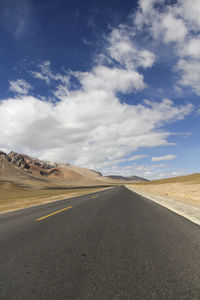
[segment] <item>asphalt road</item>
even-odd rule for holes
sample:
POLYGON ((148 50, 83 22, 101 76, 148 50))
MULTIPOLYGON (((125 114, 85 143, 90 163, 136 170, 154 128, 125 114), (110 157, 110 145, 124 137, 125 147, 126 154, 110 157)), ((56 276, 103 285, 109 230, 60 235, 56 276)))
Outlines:
POLYGON ((0 215, 0 299, 49 299, 78 299, 82 300, 143 299, 200 299, 200 227, 161 206, 130 191, 124 187, 116 187, 110 190, 74 198, 0 215))

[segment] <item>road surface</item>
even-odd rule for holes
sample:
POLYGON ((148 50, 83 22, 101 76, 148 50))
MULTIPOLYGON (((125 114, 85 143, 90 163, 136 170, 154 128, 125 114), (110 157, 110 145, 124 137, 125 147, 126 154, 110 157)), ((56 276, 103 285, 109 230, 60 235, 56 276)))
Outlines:
POLYGON ((200 299, 200 227, 182 217, 151 201, 130 191, 122 186, 92 194, 70 199, 55 202, 10 213, 0 215, 0 299, 24 299, 53 299, 100 300, 165 299, 200 299))

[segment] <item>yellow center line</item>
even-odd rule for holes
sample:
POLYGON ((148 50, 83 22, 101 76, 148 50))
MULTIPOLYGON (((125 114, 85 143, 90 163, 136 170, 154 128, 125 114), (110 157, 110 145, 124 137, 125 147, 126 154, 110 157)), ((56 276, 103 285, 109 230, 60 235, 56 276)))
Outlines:
POLYGON ((72 208, 72 206, 68 206, 70 207, 67 207, 52 213, 48 215, 46 215, 35 220, 38 221, 42 220, 56 214, 61 212, 72 208))
POLYGON ((94 199, 98 197, 100 195, 96 195, 91 198, 94 199))

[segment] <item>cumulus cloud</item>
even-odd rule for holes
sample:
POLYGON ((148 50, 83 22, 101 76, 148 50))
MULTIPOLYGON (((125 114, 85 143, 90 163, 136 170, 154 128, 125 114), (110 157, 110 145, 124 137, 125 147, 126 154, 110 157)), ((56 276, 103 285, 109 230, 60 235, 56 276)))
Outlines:
POLYGON ((199 0, 178 0, 178 2, 176 6, 176 11, 179 15, 183 17, 183 19, 187 21, 189 27, 193 30, 197 32, 199 31, 200 27, 200 17, 199 19, 200 13, 200 4, 199 0))
MULTIPOLYGON (((107 44, 103 52, 98 55, 99 62, 107 64, 113 64, 118 63, 118 67, 115 71, 119 71, 120 77, 122 70, 128 70, 129 74, 129 80, 135 80, 135 89, 139 90, 145 87, 144 79, 142 73, 138 72, 138 68, 148 69, 152 67, 159 53, 156 53, 161 42, 174 49, 170 57, 177 60, 173 69, 177 74, 177 80, 174 84, 177 88, 186 87, 190 87, 195 93, 200 94, 199 81, 200 76, 199 72, 200 60, 200 39, 199 35, 200 27, 200 5, 198 0, 180 0, 173 2, 169 2, 162 0, 138 0, 138 9, 134 14, 130 15, 128 23, 121 24, 117 27, 112 29, 111 33, 106 38, 107 44), (145 35, 148 36, 146 44, 141 42, 145 35), (154 41, 154 47, 150 47, 151 43, 152 37, 154 41), (157 49, 155 46, 157 42, 157 49)), ((60 80, 49 70, 50 64, 47 60, 43 65, 41 64, 39 72, 33 72, 34 76, 44 80, 49 84, 51 80, 60 80)), ((61 85, 55 95, 64 94, 61 85)), ((83 75, 85 79, 92 80, 92 75, 90 72, 89 76, 83 75)), ((114 76, 114 69, 111 75, 111 71, 107 76, 114 76)), ((99 84, 102 78, 98 78, 99 84)), ((66 75, 65 80, 68 80, 66 75)))
POLYGON ((156 157, 152 157, 151 161, 155 162, 158 161, 164 161, 173 160, 177 158, 177 156, 175 155, 170 154, 168 155, 156 157))
POLYGON ((142 147, 152 147, 164 145, 169 145, 167 139, 171 134, 161 129, 164 124, 175 121, 182 118, 191 112, 192 108, 190 104, 177 107, 169 100, 164 100, 159 103, 155 102, 146 102, 142 104, 134 105, 122 104, 114 95, 107 91, 80 91, 71 92, 69 96, 54 104, 47 102, 28 96, 23 96, 13 99, 8 99, 1 102, 0 107, 0 124, 2 132, 0 141, 0 145, 14 150, 21 149, 26 152, 44 159, 70 161, 78 165, 99 169, 104 167, 107 162, 111 162, 129 155, 134 151, 142 147))
POLYGON ((185 43, 183 47, 179 50, 180 56, 193 58, 194 59, 200 59, 200 38, 190 38, 187 43, 185 43))
POLYGON ((141 49, 135 45, 132 39, 132 36, 133 30, 130 31, 130 28, 125 26, 119 26, 119 28, 115 29, 113 29, 108 39, 109 45, 107 49, 110 56, 110 57, 129 69, 133 69, 140 66, 144 68, 147 68, 152 66, 155 60, 155 56, 152 52, 145 49, 141 49))
POLYGON ((100 65, 95 67, 91 72, 79 72, 76 74, 86 92, 94 90, 95 91, 101 90, 102 91, 112 92, 117 93, 115 92, 129 93, 135 90, 140 90, 145 88, 145 84, 143 79, 143 75, 142 75, 135 71, 117 68, 114 67, 112 68, 105 66, 100 65))
POLYGON ((152 9, 157 0, 139 0, 139 4, 143 12, 146 13, 148 12, 149 13, 152 9))
POLYGON ((162 20, 162 24, 164 33, 164 41, 168 43, 169 42, 180 42, 184 41, 185 37, 186 37, 187 31, 186 27, 183 21, 180 19, 175 18, 172 14, 168 13, 169 14, 164 15, 162 20))
POLYGON ((200 41, 199 37, 200 23, 200 2, 197 0, 179 0, 173 3, 167 5, 165 0, 160 1, 156 0, 147 1, 149 0, 139 0, 139 9, 134 16, 132 27, 136 26, 140 31, 145 30, 151 35, 155 42, 160 43, 161 41, 174 47, 174 55, 177 59, 177 64, 174 70, 178 72, 178 84, 191 87, 196 94, 200 94, 199 84, 198 86, 199 78, 200 52, 200 41))
POLYGON ((29 83, 22 79, 19 79, 15 81, 9 81, 9 90, 15 93, 20 94, 24 94, 24 95, 28 94, 29 90, 32 89, 31 85, 29 83))
MULTIPOLYGON (((178 43, 183 42, 187 34, 188 30, 187 26, 184 21, 182 17, 183 13, 180 9, 182 5, 181 3, 172 5, 166 5, 165 1, 161 0, 154 0, 150 1, 146 0, 140 0, 139 3, 140 10, 136 14, 135 20, 134 24, 136 25, 141 29, 144 25, 148 25, 151 35, 156 39, 162 40, 167 43, 174 42, 178 43)), ((183 2, 186 0, 182 1, 183 2)))
MULTIPOLYGON (((154 39, 162 35, 163 43, 176 43, 181 44, 183 40, 187 38, 188 30, 182 19, 177 17, 180 12, 173 13, 169 8, 162 13, 155 9, 156 0, 140 0, 140 9, 130 25, 124 24, 112 29, 106 40, 106 45, 102 50, 91 69, 86 72, 70 71, 61 74, 52 72, 50 62, 46 61, 38 66, 38 69, 31 72, 32 76, 47 83, 49 89, 53 82, 53 96, 56 100, 51 102, 47 99, 28 95, 29 88, 25 83, 9 82, 13 90, 18 93, 17 97, 0 101, 0 125, 1 129, 0 148, 26 152, 31 155, 44 159, 71 162, 78 165, 103 171, 110 170, 117 164, 134 161, 145 157, 141 155, 133 155, 133 152, 143 147, 153 147, 171 145, 169 138, 172 133, 164 129, 165 124, 184 119, 193 109, 192 104, 175 105, 171 99, 162 99, 155 101, 147 99, 138 104, 129 104, 121 102, 118 93, 132 93, 134 103, 134 93, 143 90, 146 86, 144 73, 147 68, 151 68, 156 60, 156 56, 153 51, 140 45, 136 36, 139 29, 147 23, 153 25, 148 27, 154 39), (174 33, 172 28, 175 23, 180 29, 174 33), (72 85, 77 81, 77 87, 72 85)), ((187 51, 198 57, 192 46, 187 51)), ((152 169, 147 169, 144 174, 151 176, 152 169)), ((187 77, 183 83, 183 74, 179 82, 186 85, 187 77)), ((179 72, 184 72, 183 66, 179 65, 179 72)), ((185 59, 185 53, 181 54, 179 49, 182 61, 185 59)), ((130 168, 126 172, 133 172, 130 168)))
POLYGON ((197 94, 200 94, 200 84, 199 86, 200 78, 200 60, 194 59, 188 59, 190 60, 184 59, 180 59, 175 69, 181 73, 181 77, 178 81, 179 84, 183 86, 188 86, 192 87, 197 94))

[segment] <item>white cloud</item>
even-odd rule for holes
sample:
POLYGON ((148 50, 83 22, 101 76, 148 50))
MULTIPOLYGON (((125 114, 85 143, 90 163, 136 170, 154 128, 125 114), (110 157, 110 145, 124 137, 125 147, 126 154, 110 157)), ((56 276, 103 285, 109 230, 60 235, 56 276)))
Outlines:
POLYGON ((129 162, 137 160, 144 158, 148 157, 146 156, 148 155, 136 155, 132 156, 118 159, 113 159, 112 157, 109 161, 107 158, 107 160, 103 162, 102 166, 105 167, 112 166, 110 165, 115 165, 115 166, 122 163, 127 162, 129 162))
POLYGON ((200 78, 200 60, 192 59, 189 60, 185 59, 180 59, 178 62, 176 69, 178 71, 181 73, 181 77, 178 81, 179 84, 183 86, 189 86, 198 94, 200 94, 200 84, 199 86, 200 78))
POLYGON ((76 73, 76 74, 80 81, 85 91, 99 91, 97 90, 112 92, 116 93, 117 92, 129 93, 135 90, 140 90, 145 88, 145 84, 143 80, 143 76, 135 71, 123 69, 115 68, 116 67, 111 68, 104 66, 100 65, 95 67, 91 72, 80 72, 76 73))
POLYGON ((178 4, 176 7, 176 9, 177 13, 183 17, 183 19, 187 21, 189 27, 193 30, 198 32, 200 28, 200 17, 199 19, 200 13, 200 4, 199 0, 178 0, 178 4))
POLYGON ((41 71, 33 71, 31 72, 34 77, 38 79, 44 80, 47 84, 49 84, 52 77, 52 73, 50 69, 50 63, 49 61, 45 61, 43 64, 39 64, 38 66, 40 70, 41 71))
POLYGON ((186 43, 185 43, 183 47, 179 50, 180 55, 196 59, 200 59, 200 39, 198 38, 192 38, 186 43))
POLYGON ((113 29, 108 39, 109 45, 107 49, 110 56, 110 57, 114 59, 124 66, 125 66, 129 69, 133 69, 140 66, 144 68, 147 68, 152 66, 155 60, 155 55, 151 52, 147 50, 138 48, 131 39, 132 37, 133 30, 129 31, 131 29, 124 26, 119 26, 119 28, 115 29, 113 29))
POLYGON ((169 42, 183 42, 186 36, 187 32, 186 26, 185 26, 183 21, 180 19, 175 18, 171 13, 167 13, 169 14, 164 15, 162 19, 162 23, 164 34, 164 41, 168 43, 169 42))
POLYGON ((152 147, 170 144, 167 140, 171 133, 160 130, 164 124, 175 121, 185 116, 191 112, 192 108, 190 104, 177 107, 169 100, 164 100, 159 103, 147 101, 142 104, 134 105, 122 104, 115 95, 106 90, 92 90, 88 91, 78 90, 54 104, 42 101, 33 97, 23 96, 13 99, 1 101, 0 108, 0 122, 1 132, 0 147, 5 146, 10 149, 16 150, 20 149, 32 155, 51 160, 70 161, 81 166, 85 166, 98 169, 102 169, 105 163, 109 161, 114 161, 130 154, 141 147, 152 147))
POLYGON ((43 80, 49 85, 50 84, 52 80, 59 81, 66 86, 70 85, 69 84, 69 75, 65 75, 57 74, 52 73, 51 69, 51 65, 50 61, 46 61, 38 65, 39 71, 33 71, 31 72, 32 76, 38 79, 43 80))
POLYGON ((151 161, 155 162, 158 161, 164 161, 173 160, 177 158, 177 156, 175 155, 170 154, 168 155, 156 157, 152 157, 151 161))
POLYGON ((137 27, 140 32, 147 32, 154 38, 154 45, 156 42, 159 47, 160 42, 170 44, 174 51, 169 58, 177 59, 177 63, 174 71, 178 71, 177 82, 181 85, 191 87, 195 93, 200 94, 199 81, 200 49, 200 39, 199 35, 200 27, 200 0, 178 0, 177 2, 168 4, 164 1, 154 0, 149 1, 147 0, 140 0, 139 3, 140 10, 136 12, 133 18, 132 28, 137 27))
POLYGON ((134 24, 138 26, 140 29, 145 25, 149 25, 149 30, 152 35, 155 39, 160 39, 167 43, 172 42, 177 42, 175 43, 183 42, 187 34, 188 30, 186 25, 184 21, 181 17, 182 12, 178 11, 177 5, 166 5, 165 1, 155 0, 147 1, 149 0, 140 0, 139 3, 141 10, 136 13, 135 20, 134 24))
POLYGON ((133 156, 132 156, 126 159, 123 160, 125 161, 129 161, 138 160, 144 158, 148 157, 146 156, 148 155, 135 155, 133 156))
POLYGON ((155 175, 154 173, 154 177, 151 179, 162 179, 166 178, 175 177, 182 176, 188 174, 186 169, 177 169, 179 170, 165 172, 161 172, 155 175))
POLYGON ((23 79, 19 79, 15 81, 9 81, 9 90, 15 93, 20 94, 28 94, 29 90, 32 88, 30 84, 24 80, 23 79))
POLYGON ((113 166, 105 168, 105 174, 108 175, 117 175, 130 176, 135 175, 150 180, 166 178, 177 176, 185 175, 188 171, 185 169, 173 169, 166 164, 165 164, 138 165, 134 163, 132 164, 124 167, 120 166, 113 166))
MULTIPOLYGON (((106 46, 98 56, 96 62, 88 72, 69 71, 63 75, 52 72, 50 62, 46 61, 38 66, 38 70, 30 73, 36 78, 45 81, 49 86, 53 81, 54 85, 53 95, 60 101, 51 102, 44 98, 27 96, 29 87, 21 84, 16 89, 16 82, 11 84, 20 96, 0 101, 0 125, 1 129, 0 146, 11 150, 26 152, 31 155, 44 159, 71 162, 78 165, 101 170, 101 171, 112 170, 119 171, 120 166, 114 165, 145 157, 141 155, 133 156, 133 152, 143 147, 153 147, 171 145, 169 138, 172 133, 163 128, 166 124, 180 120, 192 112, 193 107, 190 103, 182 105, 175 105, 171 99, 163 99, 159 101, 146 100, 138 104, 132 105, 120 102, 118 93, 133 93, 140 91, 146 87, 144 76, 145 69, 152 67, 157 57, 152 49, 146 49, 136 37, 143 25, 149 31, 154 39, 161 38, 164 43, 173 43, 181 59, 176 69, 181 75, 178 80, 180 85, 190 85, 197 91, 198 71, 194 74, 194 78, 189 82, 189 74, 195 70, 190 70, 191 64, 185 58, 186 53, 194 59, 198 59, 198 52, 194 43, 181 53, 180 47, 187 38, 189 30, 176 5, 174 11, 169 8, 162 12, 156 9, 157 0, 140 0, 140 9, 133 19, 132 24, 122 24, 112 30, 106 41, 106 46), (78 82, 76 89, 72 86, 72 82, 78 82), (178 30, 172 30, 173 26, 177 26, 178 30), (134 25, 138 26, 137 31, 134 25)), ((144 175, 153 176, 156 167, 144 166, 143 170, 138 170, 144 175)), ((123 168, 133 176, 137 166, 132 170, 129 165, 123 168)))
POLYGON ((153 7, 157 0, 139 0, 139 4, 144 14, 145 13, 149 13, 153 8, 153 7))

